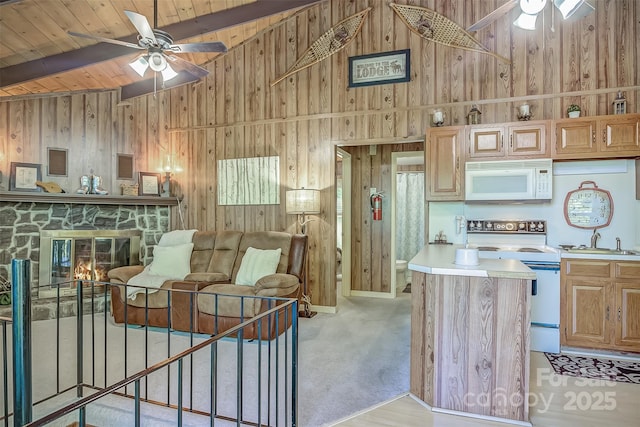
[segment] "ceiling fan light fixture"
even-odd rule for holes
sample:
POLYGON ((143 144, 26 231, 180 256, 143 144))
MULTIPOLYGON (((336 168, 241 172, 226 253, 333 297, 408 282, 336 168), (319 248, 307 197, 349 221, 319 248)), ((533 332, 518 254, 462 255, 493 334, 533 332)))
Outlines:
POLYGON ((536 23, 537 15, 533 15, 525 13, 521 13, 519 17, 514 21, 513 25, 522 29, 529 30, 536 30, 536 23))
POLYGON ((167 63, 165 69, 161 71, 163 78, 164 82, 168 81, 172 79, 178 75, 178 73, 174 71, 172 67, 168 64, 167 63))
POLYGON ((161 72, 167 68, 167 62, 165 58, 161 53, 157 52, 152 52, 149 56, 148 62, 151 69, 156 72, 161 72))
POLYGON ((523 13, 530 15, 534 15, 540 12, 544 9, 547 0, 520 0, 520 6, 523 13))
POLYGON ((590 1, 586 0, 554 0, 554 4, 562 14, 565 20, 574 17, 577 19, 579 19, 589 14, 595 10, 594 6, 590 1))
POLYGON ((149 66, 149 64, 147 60, 146 60, 144 56, 140 56, 128 65, 138 74, 142 77, 143 77, 145 73, 149 66))

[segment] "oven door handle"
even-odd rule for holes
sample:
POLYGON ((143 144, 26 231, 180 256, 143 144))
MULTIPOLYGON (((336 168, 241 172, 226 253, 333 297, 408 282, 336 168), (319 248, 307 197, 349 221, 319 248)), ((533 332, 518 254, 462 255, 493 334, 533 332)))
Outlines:
POLYGON ((531 294, 532 296, 536 296, 538 292, 537 279, 533 279, 532 282, 532 289, 531 294))

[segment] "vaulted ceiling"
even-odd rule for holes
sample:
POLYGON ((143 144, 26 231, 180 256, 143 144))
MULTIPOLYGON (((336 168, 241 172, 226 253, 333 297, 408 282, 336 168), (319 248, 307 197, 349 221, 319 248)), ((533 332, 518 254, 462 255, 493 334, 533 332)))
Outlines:
MULTIPOLYGON (((12 97, 38 94, 121 89, 124 99, 154 91, 154 82, 150 72, 143 79, 127 65, 139 55, 141 51, 124 46, 68 35, 69 31, 125 41, 137 44, 137 31, 125 14, 126 9, 146 16, 152 27, 161 29, 172 35, 175 43, 222 41, 230 50, 268 27, 287 18, 298 10, 322 0, 0 0, 0 100, 12 97)), ((182 53, 179 58, 204 66, 221 53, 182 53)), ((194 81, 199 78, 183 70, 178 77, 169 81, 167 87, 194 81)))

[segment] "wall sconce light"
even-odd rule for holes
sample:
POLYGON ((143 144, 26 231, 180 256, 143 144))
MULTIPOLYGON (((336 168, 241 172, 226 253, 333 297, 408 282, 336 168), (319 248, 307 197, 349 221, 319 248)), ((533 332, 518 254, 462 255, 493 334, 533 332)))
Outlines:
POLYGON ((472 107, 467 116, 467 120, 469 125, 478 124, 480 124, 480 117, 481 113, 476 104, 473 104, 472 107))
POLYGON ((612 104, 613 108, 613 114, 626 114, 626 100, 622 94, 621 91, 618 91, 617 96, 614 100, 612 104))
POLYGON ((285 205, 286 213, 292 215, 298 215, 298 224, 300 225, 302 234, 306 234, 306 224, 313 219, 306 219, 306 214, 320 214, 320 191, 315 189, 308 189, 300 188, 286 191, 286 201, 285 205))
POLYGON ((517 115, 519 120, 524 121, 530 120, 532 116, 531 112, 530 107, 527 103, 520 105, 518 108, 518 113, 517 115))
POLYGON ((432 116, 432 121, 434 125, 438 127, 443 126, 444 122, 444 119, 445 115, 443 111, 439 109, 437 109, 433 111, 432 116))
POLYGON ((162 185, 161 197, 171 197, 171 175, 182 170, 176 163, 175 156, 171 154, 167 154, 163 160, 162 169, 165 175, 163 180, 162 185))

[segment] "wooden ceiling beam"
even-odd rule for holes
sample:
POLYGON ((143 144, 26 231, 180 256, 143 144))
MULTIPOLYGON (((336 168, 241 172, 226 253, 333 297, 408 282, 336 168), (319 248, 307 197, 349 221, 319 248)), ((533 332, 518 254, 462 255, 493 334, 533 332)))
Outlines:
MULTIPOLYGON (((0 87, 10 86, 105 61, 132 54, 136 50, 122 46, 108 43, 100 43, 90 46, 6 67, 0 69, 0 87)), ((275 14, 317 3, 324 0, 257 0, 256 2, 209 14, 166 26, 160 29, 171 34, 176 41, 183 40, 238 25, 275 14)), ((119 40, 137 43, 137 34, 119 40)))

